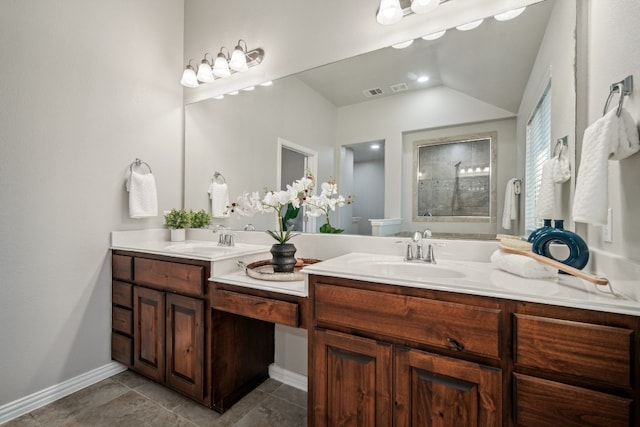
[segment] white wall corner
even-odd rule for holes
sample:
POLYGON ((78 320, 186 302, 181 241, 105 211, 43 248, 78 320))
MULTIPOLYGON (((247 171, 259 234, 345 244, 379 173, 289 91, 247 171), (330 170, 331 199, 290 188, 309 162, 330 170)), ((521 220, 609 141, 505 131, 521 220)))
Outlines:
POLYGON ((308 381, 307 376, 285 369, 272 363, 269 367, 269 375, 272 379, 276 380, 293 387, 306 392, 308 391, 308 381))

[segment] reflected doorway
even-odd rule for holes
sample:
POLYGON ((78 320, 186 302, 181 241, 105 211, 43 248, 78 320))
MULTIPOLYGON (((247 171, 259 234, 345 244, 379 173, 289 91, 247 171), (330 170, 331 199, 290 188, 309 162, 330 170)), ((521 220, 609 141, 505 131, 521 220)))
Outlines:
MULTIPOLYGON (((278 187, 282 190, 286 189, 286 186, 303 177, 308 169, 315 177, 317 173, 317 152, 305 147, 280 138, 278 138, 278 187)), ((312 217, 308 221, 304 221, 304 212, 300 212, 296 218, 290 221, 294 226, 297 231, 309 232, 315 230, 315 222, 312 217)))
POLYGON ((348 194, 354 194, 356 198, 352 210, 352 216, 350 226, 346 231, 353 234, 366 235, 372 235, 372 228, 369 219, 379 219, 384 218, 385 161, 385 145, 384 140, 376 140, 367 142, 345 145, 345 162, 347 166, 343 172, 351 177, 351 190, 348 194))

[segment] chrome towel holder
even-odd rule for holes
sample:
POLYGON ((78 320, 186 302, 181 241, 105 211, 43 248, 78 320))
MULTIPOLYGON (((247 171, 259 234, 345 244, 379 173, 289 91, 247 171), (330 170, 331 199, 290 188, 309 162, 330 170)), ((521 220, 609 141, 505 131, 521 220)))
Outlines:
POLYGON ((623 104, 625 96, 629 96, 633 90, 633 76, 629 75, 622 80, 618 82, 613 83, 610 87, 610 91, 606 101, 603 113, 603 116, 606 115, 609 109, 609 105, 614 93, 619 93, 619 100, 617 110, 615 115, 619 117, 622 111, 623 104))
POLYGON ((136 158, 136 160, 130 164, 130 169, 131 173, 133 171, 133 167, 139 167, 143 165, 147 167, 149 171, 149 173, 152 173, 151 166, 150 168, 149 164, 138 158, 136 158))
POLYGON ((226 180, 225 178, 220 172, 216 171, 212 179, 212 182, 216 180, 220 183, 221 180, 221 183, 226 184, 226 180))

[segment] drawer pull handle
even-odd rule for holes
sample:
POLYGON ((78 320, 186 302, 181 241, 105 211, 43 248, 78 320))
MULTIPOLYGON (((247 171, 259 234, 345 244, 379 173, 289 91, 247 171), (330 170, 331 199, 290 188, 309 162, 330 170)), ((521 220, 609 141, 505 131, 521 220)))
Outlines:
POLYGON ((459 342, 456 340, 451 338, 447 338, 446 340, 451 348, 457 351, 461 351, 464 350, 464 345, 459 342))

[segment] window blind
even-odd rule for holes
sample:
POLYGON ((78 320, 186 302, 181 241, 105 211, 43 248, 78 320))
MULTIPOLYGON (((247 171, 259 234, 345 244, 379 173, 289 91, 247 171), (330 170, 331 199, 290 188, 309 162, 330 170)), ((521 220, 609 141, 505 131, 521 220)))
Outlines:
POLYGON ((536 218, 536 200, 541 181, 543 163, 550 158, 551 124, 551 81, 549 81, 531 116, 526 129, 525 179, 525 204, 524 211, 525 221, 525 235, 529 235, 534 230, 542 225, 542 221, 536 218))

